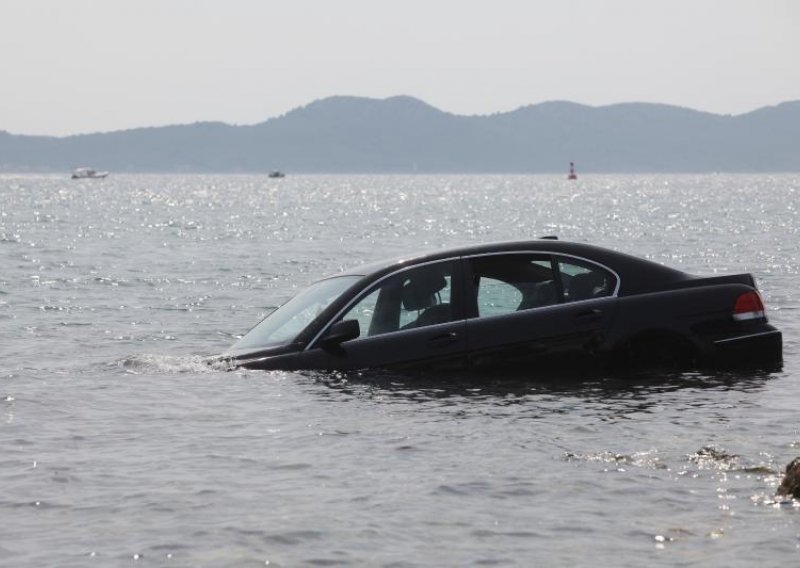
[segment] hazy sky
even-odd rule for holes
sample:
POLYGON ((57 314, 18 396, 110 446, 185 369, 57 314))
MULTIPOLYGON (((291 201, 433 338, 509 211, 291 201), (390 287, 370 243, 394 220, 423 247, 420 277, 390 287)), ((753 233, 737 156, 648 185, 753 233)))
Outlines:
POLYGON ((713 112, 736 114, 800 97, 800 0, 79 0, 0 0, 0 129, 19 134, 59 135, 211 120, 240 124, 257 123, 326 96, 341 94, 381 98, 401 94, 415 96, 443 110, 459 114, 489 114, 549 100, 567 100, 593 105, 633 101, 660 102, 713 112))

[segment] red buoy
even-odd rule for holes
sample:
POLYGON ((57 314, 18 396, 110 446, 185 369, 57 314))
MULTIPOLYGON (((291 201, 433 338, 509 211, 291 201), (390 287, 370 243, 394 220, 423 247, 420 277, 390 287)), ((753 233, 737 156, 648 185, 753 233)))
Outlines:
POLYGON ((574 163, 570 161, 569 173, 567 179, 570 180, 576 180, 577 178, 574 167, 574 163))

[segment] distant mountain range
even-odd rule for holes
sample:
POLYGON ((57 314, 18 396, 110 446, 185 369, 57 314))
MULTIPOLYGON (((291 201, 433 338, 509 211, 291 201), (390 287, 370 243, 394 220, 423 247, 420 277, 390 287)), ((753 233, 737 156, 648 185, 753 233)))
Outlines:
POLYGON ((209 122, 60 137, 15 135, 0 130, 0 171, 65 172, 82 165, 113 172, 265 172, 275 168, 291 173, 520 173, 565 172, 571 160, 583 172, 800 172, 800 101, 788 102, 736 116, 714 114, 660 104, 631 103, 594 107, 567 102, 550 102, 522 107, 514 111, 480 116, 462 116, 443 112, 419 100, 404 96, 381 99, 337 96, 319 100, 257 125, 240 126, 209 122))

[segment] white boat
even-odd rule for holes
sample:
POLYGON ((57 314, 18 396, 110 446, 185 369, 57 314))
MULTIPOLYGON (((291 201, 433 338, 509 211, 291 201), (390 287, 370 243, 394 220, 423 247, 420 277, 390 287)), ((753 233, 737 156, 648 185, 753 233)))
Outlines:
POLYGON ((74 170, 72 174, 72 179, 100 179, 104 178, 108 176, 109 172, 105 171, 97 171, 91 168, 82 167, 74 170))

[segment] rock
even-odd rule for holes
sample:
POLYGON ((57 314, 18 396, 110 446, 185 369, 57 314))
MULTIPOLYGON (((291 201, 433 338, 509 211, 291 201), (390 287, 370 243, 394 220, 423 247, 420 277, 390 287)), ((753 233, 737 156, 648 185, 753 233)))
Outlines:
POLYGON ((800 499, 800 457, 794 459, 787 465, 785 475, 783 480, 777 491, 778 495, 790 496, 795 498, 800 499))

